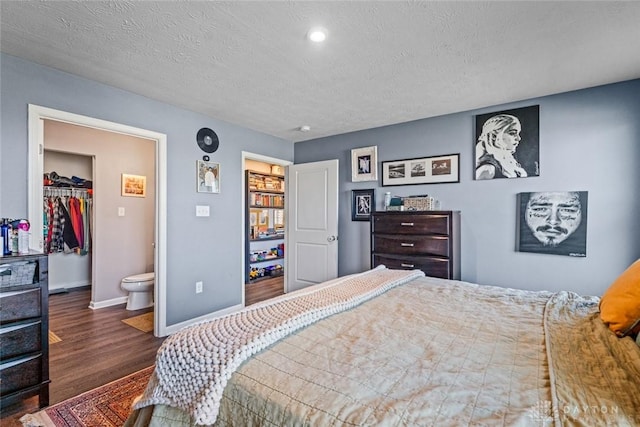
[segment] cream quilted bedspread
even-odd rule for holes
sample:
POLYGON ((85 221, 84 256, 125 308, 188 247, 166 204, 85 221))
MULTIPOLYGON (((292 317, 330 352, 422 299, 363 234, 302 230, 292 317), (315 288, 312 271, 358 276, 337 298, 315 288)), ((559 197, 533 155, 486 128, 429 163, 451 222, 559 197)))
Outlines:
MULTIPOLYGON (((597 300, 564 293, 531 292, 429 278, 418 278, 351 309, 304 328, 279 341, 242 364, 231 377, 224 391, 215 426, 458 426, 639 425, 640 417, 634 403, 640 402, 639 349, 629 338, 621 340, 610 334, 595 315, 597 300)), ((164 426, 195 425, 188 414, 171 407, 160 405, 135 411, 127 426, 164 426)))

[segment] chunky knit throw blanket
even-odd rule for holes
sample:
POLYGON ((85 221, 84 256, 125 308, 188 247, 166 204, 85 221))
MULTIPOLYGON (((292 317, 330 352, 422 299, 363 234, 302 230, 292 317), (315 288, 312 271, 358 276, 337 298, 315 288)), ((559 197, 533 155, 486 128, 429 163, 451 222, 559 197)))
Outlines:
POLYGON ((133 408, 137 409, 154 404, 163 404, 179 408, 191 414, 196 424, 213 424, 216 420, 224 387, 233 373, 247 358, 292 333, 328 316, 350 309, 397 286, 425 275, 420 270, 390 270, 381 266, 366 272, 345 277, 311 289, 298 291, 270 302, 248 307, 238 312, 186 328, 167 338, 157 353, 156 368, 144 394, 133 408))

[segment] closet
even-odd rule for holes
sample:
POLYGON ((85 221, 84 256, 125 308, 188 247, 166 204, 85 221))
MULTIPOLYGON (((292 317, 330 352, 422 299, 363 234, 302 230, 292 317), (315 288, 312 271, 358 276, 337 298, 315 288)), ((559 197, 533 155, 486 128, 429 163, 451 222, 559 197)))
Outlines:
POLYGON ((49 292, 91 285, 92 265, 93 187, 92 189, 93 161, 92 156, 60 152, 44 149, 43 199, 43 252, 49 254, 49 292))
POLYGON ((245 164, 246 206, 245 284, 250 284, 271 278, 282 277, 284 273, 284 258, 285 254, 284 239, 285 220, 284 219, 285 195, 283 167, 262 162, 246 160, 245 164))

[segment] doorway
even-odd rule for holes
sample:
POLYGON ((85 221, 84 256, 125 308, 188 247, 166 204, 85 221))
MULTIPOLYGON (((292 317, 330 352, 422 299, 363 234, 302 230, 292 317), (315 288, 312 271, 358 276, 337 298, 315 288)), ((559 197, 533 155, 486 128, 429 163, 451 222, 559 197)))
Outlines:
POLYGON ((90 288, 92 283, 92 273, 93 269, 91 227, 94 221, 93 212, 93 172, 94 156, 47 149, 45 144, 44 155, 44 180, 43 217, 47 223, 43 234, 45 240, 43 252, 48 254, 48 273, 49 294, 65 292, 73 288, 90 288))
POLYGON ((242 180, 245 193, 242 206, 243 228, 243 255, 243 305, 248 305, 283 294, 286 289, 284 274, 285 249, 284 238, 286 189, 284 185, 286 166, 291 165, 289 161, 251 153, 242 152, 242 180))
MULTIPOLYGON (((30 248, 39 251, 43 251, 43 237, 42 210, 43 189, 42 184, 44 169, 44 126, 46 120, 61 122, 122 135, 149 140, 154 146, 154 162, 155 172, 154 201, 155 225, 153 231, 153 269, 155 273, 154 293, 155 297, 154 324, 154 336, 167 336, 166 313, 166 195, 166 135, 155 132, 116 123, 33 105, 29 105, 29 208, 29 219, 32 226, 32 232, 30 238, 30 248)), ((95 280, 95 268, 93 275, 95 280)), ((91 308, 101 308, 97 306, 91 308)))

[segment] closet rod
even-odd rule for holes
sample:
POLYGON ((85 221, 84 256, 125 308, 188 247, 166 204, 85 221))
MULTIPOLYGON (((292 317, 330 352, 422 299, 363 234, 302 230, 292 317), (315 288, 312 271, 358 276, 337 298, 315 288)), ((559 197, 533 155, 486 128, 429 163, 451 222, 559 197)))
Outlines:
POLYGON ((87 195, 92 196, 92 190, 90 193, 89 189, 84 188, 64 187, 44 187, 44 196, 50 197, 61 196, 74 196, 78 195, 79 196, 86 197, 87 195))

